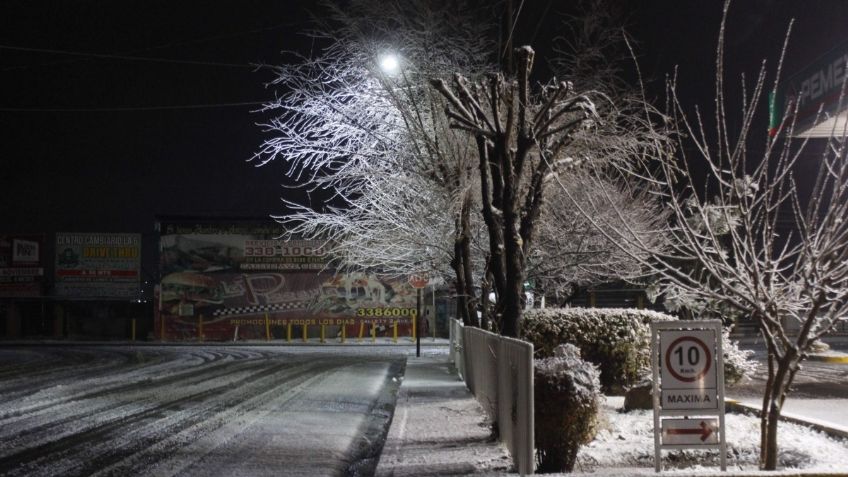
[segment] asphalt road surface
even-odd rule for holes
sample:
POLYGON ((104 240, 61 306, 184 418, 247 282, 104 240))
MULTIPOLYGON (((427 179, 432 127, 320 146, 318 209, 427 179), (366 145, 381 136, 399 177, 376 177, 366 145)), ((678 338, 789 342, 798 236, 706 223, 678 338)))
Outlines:
POLYGON ((71 346, 0 347, 0 475, 18 476, 75 475, 253 475, 368 475, 373 472, 391 416, 405 357, 385 351, 337 348, 311 352, 309 348, 186 346, 163 347, 71 346))
MULTIPOLYGON (((791 396, 795 398, 839 398, 848 399, 848 365, 844 364, 805 360, 795 378, 791 387, 791 396)), ((761 397, 767 379, 767 357, 765 347, 759 341, 754 343, 744 343, 739 347, 754 351, 753 359, 757 364, 757 371, 748 379, 737 385, 728 388, 728 394, 749 397, 761 397)), ((848 351, 848 340, 842 339, 838 341, 831 341, 831 350, 844 352, 848 351)))
MULTIPOLYGON (((790 414, 803 419, 821 422, 831 427, 837 427, 848 430, 848 364, 805 360, 795 377, 783 409, 783 414, 790 414)), ((762 398, 767 376, 767 360, 765 348, 759 340, 741 345, 755 352, 753 358, 757 364, 757 371, 749 378, 726 389, 726 396, 758 408, 762 406, 762 398)), ((827 340, 834 351, 848 352, 848 338, 842 337, 827 340)))

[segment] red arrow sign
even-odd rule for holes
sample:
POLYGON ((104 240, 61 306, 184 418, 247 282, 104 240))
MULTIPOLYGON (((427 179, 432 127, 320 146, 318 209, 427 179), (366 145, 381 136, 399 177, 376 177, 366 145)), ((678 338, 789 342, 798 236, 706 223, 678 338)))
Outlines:
POLYGON ((703 421, 701 421, 700 426, 701 429, 696 428, 682 429, 675 429, 673 428, 666 431, 668 435, 700 435, 700 441, 706 441, 713 432, 713 428, 703 421))

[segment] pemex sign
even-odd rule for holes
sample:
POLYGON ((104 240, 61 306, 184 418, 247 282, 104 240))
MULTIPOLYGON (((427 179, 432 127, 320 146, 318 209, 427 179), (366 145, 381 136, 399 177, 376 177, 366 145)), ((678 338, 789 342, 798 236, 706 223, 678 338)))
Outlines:
POLYGON ((720 320, 655 322, 651 324, 652 336, 651 356, 653 376, 655 459, 656 472, 661 471, 661 451, 665 449, 694 448, 713 448, 720 449, 721 470, 726 470, 726 449, 724 427, 724 405, 723 354, 720 340, 722 329, 720 320))

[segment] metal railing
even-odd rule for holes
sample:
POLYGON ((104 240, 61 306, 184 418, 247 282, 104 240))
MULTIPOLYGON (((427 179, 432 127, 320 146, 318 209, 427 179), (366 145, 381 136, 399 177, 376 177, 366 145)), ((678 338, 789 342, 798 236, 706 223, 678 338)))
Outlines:
POLYGON ((532 474, 534 470, 534 431, 533 344, 524 341, 503 337, 478 328, 464 327, 459 321, 453 320, 451 327, 451 357, 458 371, 468 387, 496 425, 502 442, 506 445, 520 474, 532 474))

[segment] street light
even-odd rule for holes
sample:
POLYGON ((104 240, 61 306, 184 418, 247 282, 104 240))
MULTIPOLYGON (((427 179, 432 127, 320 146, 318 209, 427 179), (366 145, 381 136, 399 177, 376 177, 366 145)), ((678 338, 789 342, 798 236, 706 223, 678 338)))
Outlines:
POLYGON ((379 60, 380 67, 384 73, 389 74, 394 74, 398 72, 400 68, 399 61, 398 57, 394 54, 388 53, 381 56, 379 60))

